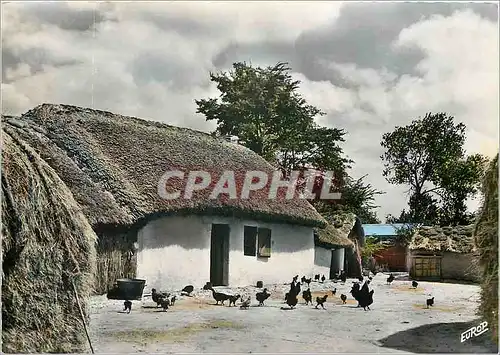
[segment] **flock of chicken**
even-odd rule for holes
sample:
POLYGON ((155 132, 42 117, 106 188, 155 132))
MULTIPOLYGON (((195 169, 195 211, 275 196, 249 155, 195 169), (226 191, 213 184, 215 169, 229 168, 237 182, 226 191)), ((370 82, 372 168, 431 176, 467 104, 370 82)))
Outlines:
MULTIPOLYGON (((289 291, 285 294, 284 301, 290 307, 280 309, 294 309, 298 303, 298 297, 301 291, 301 285, 307 284, 308 288, 302 291, 302 297, 306 304, 313 304, 310 286, 312 278, 307 279, 304 275, 298 283, 299 275, 295 275, 292 280, 289 291)), ((372 280, 370 275, 366 280, 361 276, 353 284, 350 293, 354 299, 358 302, 358 307, 362 307, 366 311, 373 303, 373 298, 374 290, 369 290, 369 285, 372 280)), ((251 303, 251 295, 243 299, 240 294, 233 295, 222 292, 215 291, 209 282, 202 288, 211 291, 216 304, 224 305, 224 301, 229 301, 229 306, 233 305, 236 306, 236 302, 241 298, 240 309, 248 309, 251 303)), ((170 307, 174 306, 176 299, 175 295, 171 297, 171 293, 158 292, 153 287, 152 292, 152 300, 165 311, 170 307)), ((262 292, 257 292, 255 296, 259 306, 263 306, 265 302, 271 295, 265 287, 262 292)), ((325 309, 324 304, 328 297, 328 293, 320 297, 316 297, 316 309, 320 306, 325 309)), ((188 285, 182 289, 181 294, 190 296, 194 289, 193 285, 188 285)), ((130 313, 132 304, 130 301, 124 301, 124 311, 130 313)), ((338 277, 341 282, 345 284, 347 277, 343 270, 338 277)), ((323 283, 327 278, 318 274, 314 276, 315 281, 320 281, 323 283)), ((434 297, 427 299, 426 304, 428 308, 434 304, 434 297)), ((391 272, 387 280, 387 284, 391 284, 395 278, 391 272)), ((340 298, 344 305, 347 300, 347 295, 341 293, 340 298)), ((418 288, 418 282, 412 280, 412 288, 418 288)), ((335 287, 331 292, 334 296, 337 290, 335 287)), ((337 282, 337 276, 333 281, 337 282)))

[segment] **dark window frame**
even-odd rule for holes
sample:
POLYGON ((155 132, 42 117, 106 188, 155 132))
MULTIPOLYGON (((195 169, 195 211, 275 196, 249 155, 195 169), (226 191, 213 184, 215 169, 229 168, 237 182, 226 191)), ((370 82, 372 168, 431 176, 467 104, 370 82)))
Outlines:
POLYGON ((272 232, 273 231, 269 228, 258 228, 257 247, 258 256, 260 257, 267 258, 271 257, 272 232))
POLYGON ((246 226, 245 224, 244 228, 243 245, 244 256, 256 256, 257 254, 258 229, 258 227, 254 226, 246 226))

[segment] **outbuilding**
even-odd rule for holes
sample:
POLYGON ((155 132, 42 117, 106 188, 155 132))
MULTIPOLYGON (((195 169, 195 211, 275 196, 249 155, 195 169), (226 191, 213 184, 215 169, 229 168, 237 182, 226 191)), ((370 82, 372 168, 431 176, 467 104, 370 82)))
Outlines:
POLYGON ((470 281, 475 282, 479 281, 479 271, 477 265, 473 239, 472 235, 473 229, 473 225, 468 226, 442 227, 435 227, 425 226, 418 228, 415 232, 409 245, 409 273, 412 278, 416 280, 449 280, 470 281))

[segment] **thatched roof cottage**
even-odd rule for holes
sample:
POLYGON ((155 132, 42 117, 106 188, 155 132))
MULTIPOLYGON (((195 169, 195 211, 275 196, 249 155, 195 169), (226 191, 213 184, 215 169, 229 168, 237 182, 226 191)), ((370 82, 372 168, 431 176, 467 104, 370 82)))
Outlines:
MULTIPOLYGON (((2 164, 1 168, 2 186, 2 351, 6 353, 50 353, 84 352, 89 348, 81 321, 87 321, 87 299, 93 291, 97 238, 72 193, 54 170, 24 138, 22 122, 2 115, 2 164), (79 305, 84 315, 82 320, 79 305)), ((34 130, 31 134, 40 134, 34 130)))
POLYGON ((341 213, 331 218, 326 228, 315 228, 315 245, 314 274, 321 274, 331 279, 342 270, 346 271, 349 275, 358 275, 361 271, 361 265, 359 265, 360 241, 363 237, 363 231, 361 225, 361 221, 353 213, 341 213))
MULTIPOLYGON (((285 191, 279 191, 277 199, 267 199, 269 184, 261 191, 251 191, 249 199, 230 199, 224 194, 215 199, 210 198, 210 189, 195 191, 191 199, 180 198, 171 200, 162 199, 158 193, 159 181, 167 170, 179 170, 187 173, 194 170, 208 171, 214 183, 227 169, 236 173, 238 194, 242 177, 249 170, 263 171, 270 177, 276 169, 258 155, 241 145, 230 143, 201 132, 107 112, 65 105, 43 104, 19 117, 20 124, 7 123, 8 129, 37 150, 40 155, 56 172, 72 193, 99 238, 98 289, 103 293, 116 278, 136 276, 147 280, 147 288, 179 289, 188 284, 200 286, 209 280, 215 285, 241 285, 254 284, 258 279, 267 282, 283 282, 295 274, 311 274, 314 263, 314 246, 313 227, 325 227, 326 222, 308 202, 300 198, 284 199, 285 191)), ((187 179, 168 179, 164 185, 169 192, 182 189, 187 179)))
POLYGON ((467 226, 445 227, 434 227, 424 226, 416 230, 411 240, 408 248, 410 252, 409 261, 410 276, 416 279, 427 279, 431 280, 450 279, 469 281, 478 281, 479 277, 477 266, 475 260, 475 252, 472 234, 473 226, 467 226))

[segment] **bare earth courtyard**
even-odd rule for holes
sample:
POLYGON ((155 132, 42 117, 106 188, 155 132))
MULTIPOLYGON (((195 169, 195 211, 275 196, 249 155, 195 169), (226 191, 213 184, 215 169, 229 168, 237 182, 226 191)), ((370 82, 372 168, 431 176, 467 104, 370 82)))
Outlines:
POLYGON ((151 301, 134 301, 131 314, 122 313, 123 301, 112 301, 103 296, 97 296, 92 299, 90 336, 96 353, 173 352, 254 353, 281 352, 314 352, 331 353, 336 352, 427 353, 431 352, 488 353, 497 353, 497 347, 490 342, 490 332, 464 342, 460 342, 460 333, 482 322, 475 314, 479 296, 479 286, 445 283, 420 282, 417 289, 411 289, 411 282, 399 277, 390 285, 386 285, 386 275, 378 274, 369 286, 375 290, 372 311, 362 311, 349 293, 353 280, 348 279, 345 285, 328 281, 324 283, 312 282, 313 299, 328 293, 329 297, 324 310, 305 305, 301 297, 295 310, 284 310, 283 297, 289 285, 263 285, 273 294, 263 307, 258 307, 254 294, 261 290, 254 287, 224 289, 235 294, 248 294, 252 296, 252 306, 247 310, 241 310, 237 307, 216 306, 210 291, 195 290, 192 297, 179 297, 175 305, 166 312, 155 308, 151 301), (425 303, 430 296, 435 296, 435 306, 426 310, 425 303), (348 296, 347 304, 341 304, 340 293, 348 296), (329 291, 338 288, 335 296, 329 291))

